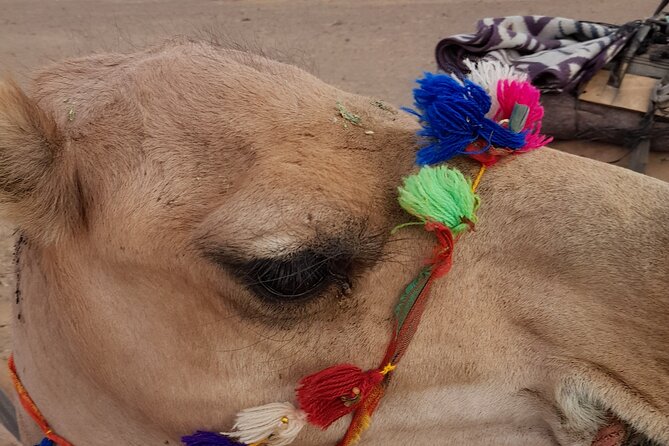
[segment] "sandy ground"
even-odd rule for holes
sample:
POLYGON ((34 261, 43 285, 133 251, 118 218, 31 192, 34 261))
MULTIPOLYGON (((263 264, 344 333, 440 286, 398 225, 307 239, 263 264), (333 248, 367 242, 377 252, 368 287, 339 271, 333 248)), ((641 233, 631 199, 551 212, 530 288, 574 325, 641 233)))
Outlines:
MULTIPOLYGON (((0 71, 10 73, 24 83, 33 69, 63 58, 101 51, 125 51, 151 44, 177 34, 218 36, 222 40, 265 49, 268 54, 291 60, 329 82, 347 90, 380 98, 398 105, 410 105, 413 80, 424 70, 435 70, 433 51, 438 39, 452 34, 471 31, 479 17, 535 14, 562 16, 613 23, 621 23, 650 15, 657 4, 657 0, 530 0, 470 0, 420 1, 398 0, 250 0, 106 0, 0 0, 0 71)), ((13 294, 13 278, 11 257, 13 238, 11 228, 0 225, 0 358, 5 359, 10 351, 9 331, 10 301, 13 294)), ((624 152, 607 146, 586 144, 559 144, 562 149, 607 161, 618 159, 624 152)), ((648 173, 669 181, 669 154, 654 154, 648 173)))

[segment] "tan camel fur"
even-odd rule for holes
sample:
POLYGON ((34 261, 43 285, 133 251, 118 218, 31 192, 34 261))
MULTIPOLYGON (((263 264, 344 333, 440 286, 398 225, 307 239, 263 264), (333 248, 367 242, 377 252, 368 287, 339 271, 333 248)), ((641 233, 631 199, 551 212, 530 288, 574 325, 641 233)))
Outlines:
MULTIPOLYGON (((18 247, 18 288, 14 325, 14 349, 19 376, 55 431, 77 445, 178 445, 180 436, 198 429, 227 430, 239 409, 277 401, 293 401, 294 384, 303 376, 342 361, 373 368, 381 360, 390 331, 392 310, 403 287, 414 277, 432 250, 433 236, 414 226, 390 235, 391 228, 410 219, 396 204, 396 187, 414 168, 417 123, 406 113, 331 87, 296 67, 206 43, 178 40, 144 52, 93 56, 59 63, 40 72, 25 93, 9 80, 0 85, 0 197, 4 214, 24 235, 18 247), (262 288, 257 279, 283 271, 299 277, 262 288), (360 127, 342 118, 336 103, 362 118, 360 127)), ((477 229, 457 242, 453 270, 436 284, 422 324, 361 444, 365 445, 554 445, 587 446, 612 413, 657 444, 669 444, 669 185, 651 178, 546 148, 501 162, 487 173, 479 190, 482 200, 477 229)), ((333 445, 346 429, 345 419, 323 432, 307 426, 294 445, 333 445)), ((32 445, 41 438, 31 419, 20 417, 24 445, 32 445)), ((453 162, 470 176, 477 170, 473 161, 453 162)))

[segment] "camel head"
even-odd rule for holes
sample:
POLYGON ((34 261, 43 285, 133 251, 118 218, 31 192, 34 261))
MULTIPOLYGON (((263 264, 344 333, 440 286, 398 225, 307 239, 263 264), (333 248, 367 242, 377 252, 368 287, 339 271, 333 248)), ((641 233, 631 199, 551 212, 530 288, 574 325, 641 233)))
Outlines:
MULTIPOLYGON (((391 235, 391 229, 409 220, 397 204, 397 185, 412 171, 417 144, 415 119, 382 101, 343 92, 293 66, 200 42, 178 41, 138 53, 101 55, 66 61, 40 71, 26 92, 9 80, 0 85, 0 198, 6 217, 19 228, 14 345, 18 374, 53 429, 76 445, 179 444, 179 437, 198 429, 228 431, 239 409, 294 398, 294 385, 301 377, 340 362, 375 368, 386 347, 397 297, 432 253, 432 235, 411 227, 391 235)), ((638 434, 669 442, 667 375, 667 271, 658 247, 669 244, 666 225, 643 223, 651 214, 669 216, 665 184, 544 149, 491 171, 482 187, 481 225, 459 243, 451 273, 433 287, 434 298, 362 444, 470 444, 589 445, 610 417, 617 417, 638 434), (587 212, 606 215, 605 232, 581 218, 587 212), (627 217, 638 219, 637 231, 625 230, 627 217), (630 300, 636 301, 634 314, 621 311, 630 300), (628 267, 620 250, 637 259, 628 267)), ((295 445, 334 445, 347 426, 344 418, 325 432, 307 428, 295 445)), ((20 420, 25 443, 39 441, 30 418, 20 420)), ((475 163, 456 161, 467 176, 475 172, 475 163)))

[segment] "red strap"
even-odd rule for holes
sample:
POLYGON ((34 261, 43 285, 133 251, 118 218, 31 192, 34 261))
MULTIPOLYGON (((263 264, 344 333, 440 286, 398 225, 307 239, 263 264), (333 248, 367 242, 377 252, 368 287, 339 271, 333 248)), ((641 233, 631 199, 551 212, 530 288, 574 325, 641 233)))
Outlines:
POLYGON ((21 382, 16 371, 13 355, 10 355, 8 362, 9 373, 19 398, 21 404, 28 415, 33 419, 43 432, 46 438, 52 441, 58 446, 73 446, 72 444, 55 433, 53 431, 29 395, 27 391, 21 382))
MULTIPOLYGON (((396 320, 393 329, 393 333, 384 358, 379 368, 384 370, 388 367, 397 365, 408 348, 417 330, 425 309, 429 300, 432 283, 437 279, 447 273, 451 269, 454 240, 451 231, 444 224, 428 222, 426 226, 426 230, 436 232, 438 243, 429 262, 430 268, 429 275, 424 283, 419 282, 414 285, 423 289, 413 290, 419 292, 410 309, 402 321, 396 320)), ((362 433, 369 425, 371 418, 379 404, 390 376, 382 372, 386 377, 383 382, 377 384, 374 389, 356 410, 345 436, 337 446, 350 446, 358 441, 362 433)))

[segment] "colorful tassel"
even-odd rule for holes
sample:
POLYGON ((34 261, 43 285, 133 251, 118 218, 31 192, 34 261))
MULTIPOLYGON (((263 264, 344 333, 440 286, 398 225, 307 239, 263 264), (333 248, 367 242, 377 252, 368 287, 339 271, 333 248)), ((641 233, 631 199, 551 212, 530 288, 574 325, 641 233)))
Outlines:
POLYGON ((370 370, 365 372, 353 365, 347 364, 340 364, 326 369, 306 377, 301 380, 297 389, 297 397, 301 407, 306 413, 309 422, 324 429, 343 416, 352 412, 360 402, 364 400, 372 388, 383 380, 385 375, 378 370, 370 370))
POLYGON ((499 109, 495 115, 495 120, 503 120, 511 118, 517 104, 522 104, 529 108, 526 121, 522 131, 526 133, 526 141, 521 150, 526 151, 542 147, 551 142, 552 138, 541 134, 541 124, 544 114, 544 109, 540 103, 540 91, 529 82, 524 82, 516 80, 503 80, 498 84, 497 91, 497 95, 499 103, 499 109))
POLYGON ((518 70, 511 66, 496 60, 484 60, 474 61, 467 59, 463 61, 469 72, 467 78, 483 88, 491 98, 491 106, 489 111, 485 116, 491 119, 495 117, 499 109, 499 104, 497 96, 498 86, 499 82, 503 80, 514 80, 524 82, 529 79, 527 74, 518 70))
MULTIPOLYGON (((528 150, 521 149, 515 150, 492 147, 485 151, 485 141, 477 141, 469 146, 466 151, 471 158, 477 160, 485 167, 489 167, 495 164, 502 158, 508 155, 523 153, 528 150)), ((521 132, 526 126, 529 115, 530 108, 523 104, 516 103, 513 108, 510 118, 508 120, 508 127, 515 132, 521 132)))
POLYGON ((286 446, 293 442, 302 429, 306 424, 306 414, 302 411, 295 408, 291 403, 273 403, 257 407, 246 409, 238 413, 232 432, 224 434, 247 444, 261 443, 268 446, 286 446))
POLYGON ((477 140, 481 140, 487 143, 483 150, 486 150, 492 146, 518 149, 525 145, 525 134, 515 133, 494 121, 485 117, 491 106, 491 99, 484 89, 467 79, 462 83, 448 75, 426 73, 424 78, 417 81, 421 87, 414 89, 415 106, 419 111, 407 110, 419 118, 424 128, 418 134, 428 139, 428 144, 417 152, 417 161, 418 165, 428 165, 446 161, 459 154, 465 154, 468 146, 477 140))
POLYGON ((244 446, 244 445, 225 436, 218 433, 202 431, 197 431, 197 432, 189 436, 182 437, 182 441, 185 446, 244 446))
POLYGON ((471 229, 477 220, 475 213, 478 208, 480 199, 471 189, 471 184, 458 170, 449 168, 445 165, 435 167, 423 167, 415 174, 405 178, 403 186, 399 187, 399 203, 405 211, 419 219, 422 223, 437 222, 446 226, 456 235, 464 231, 471 229))

